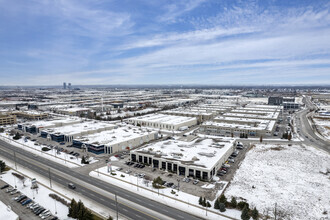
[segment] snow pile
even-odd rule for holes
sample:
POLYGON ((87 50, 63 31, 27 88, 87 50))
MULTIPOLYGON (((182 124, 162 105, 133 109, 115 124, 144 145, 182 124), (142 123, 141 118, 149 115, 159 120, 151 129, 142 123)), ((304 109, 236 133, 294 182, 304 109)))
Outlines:
POLYGON ((277 203, 277 209, 287 214, 286 219, 290 218, 295 219, 319 219, 327 216, 322 212, 330 213, 330 202, 329 198, 330 192, 330 187, 329 174, 326 175, 321 173, 325 168, 324 167, 330 168, 330 155, 313 148, 296 145, 289 147, 286 145, 266 145, 260 144, 249 151, 225 193, 226 196, 230 198, 234 196, 239 198, 246 199, 249 204, 257 207, 262 214, 271 214, 275 203, 277 203))
POLYGON ((0 201, 0 219, 13 220, 19 219, 19 217, 16 213, 11 210, 10 206, 6 206, 3 202, 0 201))
POLYGON ((326 120, 318 119, 315 118, 313 119, 317 127, 319 132, 326 138, 330 140, 330 120, 326 120))

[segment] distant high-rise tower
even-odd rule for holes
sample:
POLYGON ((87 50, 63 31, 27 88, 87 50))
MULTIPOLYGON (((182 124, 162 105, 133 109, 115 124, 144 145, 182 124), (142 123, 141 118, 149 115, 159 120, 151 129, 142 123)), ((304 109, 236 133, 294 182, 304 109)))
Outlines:
POLYGON ((71 90, 71 83, 68 83, 68 89, 71 90))
POLYGON ((66 88, 66 83, 64 81, 63 86, 64 91, 66 88))

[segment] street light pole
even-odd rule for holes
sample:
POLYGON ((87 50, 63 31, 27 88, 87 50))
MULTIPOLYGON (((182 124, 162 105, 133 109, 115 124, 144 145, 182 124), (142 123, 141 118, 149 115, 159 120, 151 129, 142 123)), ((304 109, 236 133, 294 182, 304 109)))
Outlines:
POLYGON ((50 188, 52 188, 51 176, 50 167, 49 170, 49 178, 50 184, 50 188))
POLYGON ((55 206, 55 214, 57 214, 57 213, 56 200, 54 198, 55 206))
POLYGON ((16 156, 16 154, 14 150, 13 153, 14 151, 14 155, 15 169, 17 170, 16 156))
POLYGON ((117 198, 117 194, 115 194, 116 208, 116 214, 117 220, 118 220, 118 205, 117 198))

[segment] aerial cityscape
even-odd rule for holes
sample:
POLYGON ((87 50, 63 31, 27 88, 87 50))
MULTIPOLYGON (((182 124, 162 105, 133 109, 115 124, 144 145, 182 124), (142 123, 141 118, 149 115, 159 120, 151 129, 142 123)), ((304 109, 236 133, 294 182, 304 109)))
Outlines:
POLYGON ((0 216, 0 220, 75 220, 130 219, 134 220, 157 219, 195 220, 199 219, 222 220, 324 220, 330 218, 330 1, 320 0, 314 1, 248 0, 116 1, 96 1, 60 0, 48 1, 22 0, 0 1, 0 216))

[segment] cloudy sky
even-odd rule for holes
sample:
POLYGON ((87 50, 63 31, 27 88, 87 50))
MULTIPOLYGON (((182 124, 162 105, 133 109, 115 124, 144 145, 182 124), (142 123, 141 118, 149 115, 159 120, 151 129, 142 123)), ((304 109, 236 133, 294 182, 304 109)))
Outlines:
POLYGON ((82 84, 172 84, 252 85, 283 84, 330 84, 330 2, 326 0, 280 0, 240 1, 224 0, 80 0, 0 0, 0 85, 54 85, 69 82, 75 85, 82 84))

